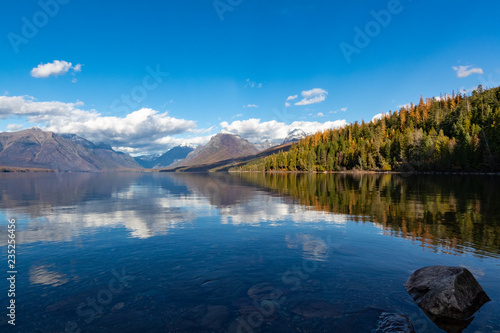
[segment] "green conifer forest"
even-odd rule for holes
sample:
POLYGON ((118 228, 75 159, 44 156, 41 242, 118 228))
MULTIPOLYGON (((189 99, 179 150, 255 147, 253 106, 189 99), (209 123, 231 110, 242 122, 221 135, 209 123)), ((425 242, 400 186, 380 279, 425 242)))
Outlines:
POLYGON ((386 114, 380 119, 369 122, 356 122, 339 129, 333 129, 319 132, 300 140, 287 152, 280 152, 252 162, 234 170, 237 171, 335 171, 352 170, 405 171, 409 169, 417 171, 498 171, 500 167, 500 87, 485 90, 480 86, 470 94, 453 94, 444 97, 421 99, 418 105, 408 105, 395 112, 386 114))

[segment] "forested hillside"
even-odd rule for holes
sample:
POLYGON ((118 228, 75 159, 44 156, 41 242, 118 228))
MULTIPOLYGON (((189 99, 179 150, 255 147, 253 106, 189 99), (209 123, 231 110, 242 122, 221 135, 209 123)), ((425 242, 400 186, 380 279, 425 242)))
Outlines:
POLYGON ((321 171, 362 170, 404 170, 411 169, 421 171, 487 171, 500 169, 500 87, 484 90, 480 85, 471 95, 455 94, 425 100, 421 97, 419 104, 406 106, 393 113, 389 112, 380 119, 368 123, 356 122, 341 129, 334 129, 320 132, 302 139, 287 152, 281 152, 253 162, 236 169, 243 171, 321 171))

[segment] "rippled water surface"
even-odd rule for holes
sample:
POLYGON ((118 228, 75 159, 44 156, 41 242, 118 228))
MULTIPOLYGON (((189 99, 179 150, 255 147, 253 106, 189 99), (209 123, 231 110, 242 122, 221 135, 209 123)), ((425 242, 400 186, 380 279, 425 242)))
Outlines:
MULTIPOLYGON (((417 307, 403 286, 413 270, 430 265, 448 265, 468 267, 493 301, 483 306, 465 332, 500 332, 500 180, 492 176, 448 176, 340 175, 185 174, 121 173, 116 174, 60 173, 56 174, 0 174, 0 243, 5 275, 7 270, 7 220, 15 218, 17 235, 16 326, 8 325, 5 309, 0 320, 0 330, 8 332, 257 332, 369 332, 377 327, 377 317, 384 311, 402 313, 410 318, 418 332, 443 332, 417 307)), ((4 310, 7 303, 8 283, 3 279, 0 300, 4 310)))

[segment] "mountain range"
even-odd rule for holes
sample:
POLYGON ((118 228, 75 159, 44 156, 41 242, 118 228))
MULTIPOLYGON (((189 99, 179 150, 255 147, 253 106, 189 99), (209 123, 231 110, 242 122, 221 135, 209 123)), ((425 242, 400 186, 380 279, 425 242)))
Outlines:
POLYGON ((120 170, 163 169, 179 171, 204 171, 223 168, 227 165, 231 165, 276 153, 280 150, 287 151, 292 144, 274 147, 269 141, 257 146, 237 135, 226 133, 220 133, 211 138, 207 144, 196 147, 189 145, 183 145, 172 148, 162 155, 154 155, 135 157, 116 151, 108 144, 96 144, 84 138, 74 134, 59 134, 35 128, 14 132, 0 133, 0 170, 15 171, 30 169, 47 169, 61 171, 88 171, 92 172, 120 170))
POLYGON ((135 159, 141 166, 145 168, 156 169, 165 168, 170 166, 175 163, 179 162, 185 159, 195 148, 194 146, 186 145, 180 145, 182 146, 177 146, 169 150, 165 153, 159 156, 147 156, 135 157, 135 159))
POLYGON ((65 171, 101 171, 135 169, 140 169, 141 167, 130 155, 114 151, 111 146, 102 144, 97 145, 83 138, 73 134, 65 134, 61 135, 48 131, 43 131, 37 128, 33 128, 16 132, 10 132, 0 133, 0 166, 6 167, 23 168, 38 168, 65 171))

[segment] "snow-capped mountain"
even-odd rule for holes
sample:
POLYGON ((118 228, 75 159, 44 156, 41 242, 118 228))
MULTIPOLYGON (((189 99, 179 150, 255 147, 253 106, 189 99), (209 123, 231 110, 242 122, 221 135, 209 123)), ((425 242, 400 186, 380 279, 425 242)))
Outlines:
POLYGON ((286 137, 283 141, 282 144, 284 144, 292 142, 296 142, 303 138, 307 136, 307 133, 305 132, 301 129, 297 128, 298 129, 294 129, 289 132, 286 137))

